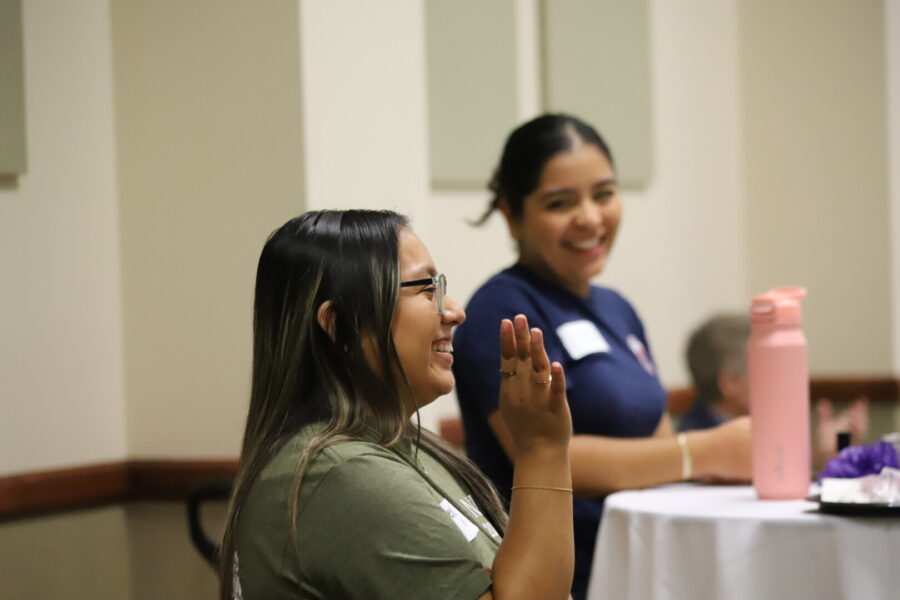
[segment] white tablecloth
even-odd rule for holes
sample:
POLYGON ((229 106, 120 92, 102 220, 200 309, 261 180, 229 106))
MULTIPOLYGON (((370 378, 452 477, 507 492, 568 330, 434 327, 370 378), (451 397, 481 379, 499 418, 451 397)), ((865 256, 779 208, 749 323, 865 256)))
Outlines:
POLYGON ((596 549, 588 600, 663 599, 798 599, 821 600, 836 598, 875 600, 900 599, 900 517, 849 517, 818 513, 818 504, 805 500, 783 501, 759 501, 751 486, 710 486, 679 484, 645 490, 614 493, 607 498, 596 549))

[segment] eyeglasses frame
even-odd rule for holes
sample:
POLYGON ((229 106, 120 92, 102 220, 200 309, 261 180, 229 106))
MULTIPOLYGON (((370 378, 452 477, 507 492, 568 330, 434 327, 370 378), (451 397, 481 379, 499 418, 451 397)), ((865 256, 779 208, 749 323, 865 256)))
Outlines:
POLYGON ((446 295, 447 287, 446 277, 442 272, 431 277, 408 281, 400 283, 400 287, 408 287, 431 284, 435 286, 436 290, 435 294, 436 298, 437 311, 440 316, 444 311, 444 299, 446 295))

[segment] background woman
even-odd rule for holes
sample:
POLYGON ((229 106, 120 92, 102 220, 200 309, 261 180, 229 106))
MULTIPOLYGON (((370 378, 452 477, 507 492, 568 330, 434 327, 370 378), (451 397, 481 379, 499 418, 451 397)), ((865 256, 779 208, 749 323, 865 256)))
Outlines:
POLYGON ((455 345, 460 359, 454 365, 464 425, 467 454, 496 484, 507 499, 518 454, 495 401, 501 379, 485 362, 499 350, 490 326, 503 315, 522 312, 545 333, 545 347, 551 359, 565 366, 573 427, 570 454, 575 493, 574 512, 576 555, 573 597, 584 597, 602 509, 602 497, 610 492, 699 477, 750 479, 749 419, 743 417, 711 430, 674 436, 666 408, 666 393, 660 383, 643 325, 631 305, 615 291, 591 285, 591 279, 602 272, 609 257, 623 214, 610 150, 599 134, 586 123, 567 115, 543 115, 519 127, 508 138, 490 188, 495 195, 482 221, 496 209, 503 213, 519 253, 517 264, 495 275, 478 290, 469 303, 470 320, 458 329, 455 345))
POLYGON ((466 318, 460 306, 449 296, 425 246, 396 213, 368 211, 325 211, 302 214, 275 231, 262 249, 256 278, 252 391, 241 457, 224 538, 221 564, 222 598, 264 599, 311 598, 565 598, 570 586, 573 560, 568 442, 571 431, 563 370, 547 360, 539 330, 530 330, 524 316, 492 324, 500 333, 498 352, 487 360, 506 374, 498 403, 520 459, 508 521, 493 486, 463 457, 409 420, 419 407, 450 391, 453 387, 451 329, 466 318))

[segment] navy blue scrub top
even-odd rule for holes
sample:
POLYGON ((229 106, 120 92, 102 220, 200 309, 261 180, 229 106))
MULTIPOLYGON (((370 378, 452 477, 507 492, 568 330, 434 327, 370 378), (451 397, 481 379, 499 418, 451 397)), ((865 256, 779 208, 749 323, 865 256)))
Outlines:
MULTIPOLYGON (((487 417, 498 409, 499 377, 499 326, 502 318, 511 318, 520 313, 526 315, 530 326, 542 329, 549 360, 561 362, 565 370, 574 433, 623 438, 650 437, 655 432, 666 406, 666 393, 659 381, 641 321, 629 303, 613 290, 592 285, 588 299, 580 298, 561 286, 543 279, 526 267, 516 265, 493 276, 475 294, 466 307, 467 321, 458 327, 453 339, 456 388, 462 415, 467 455, 494 481, 508 505, 513 468, 487 423, 487 417)), ((597 498, 576 498, 573 505, 576 553, 574 593, 585 591, 604 500, 597 498)))
POLYGON ((714 411, 712 407, 707 404, 695 401, 690 409, 684 413, 679 422, 678 431, 683 432, 694 430, 699 430, 717 427, 725 422, 725 418, 714 411))

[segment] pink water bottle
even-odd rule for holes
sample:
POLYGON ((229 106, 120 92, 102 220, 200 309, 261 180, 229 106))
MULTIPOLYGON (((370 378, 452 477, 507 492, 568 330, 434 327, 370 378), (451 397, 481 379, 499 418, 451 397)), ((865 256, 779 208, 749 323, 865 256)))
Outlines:
POLYGON ((750 411, 752 423, 753 484, 759 499, 797 499, 806 497, 811 480, 811 455, 809 421, 809 381, 806 337, 801 328, 801 301, 807 292, 804 288, 776 288, 753 298, 751 306, 751 333, 747 346, 747 365, 750 411))

